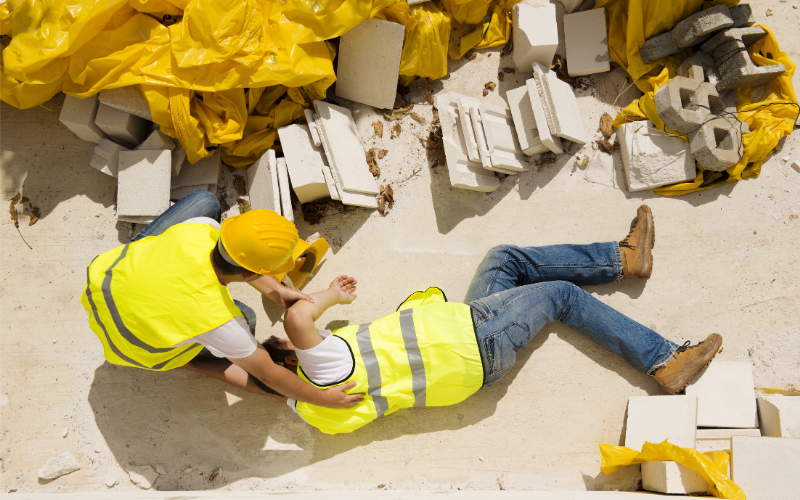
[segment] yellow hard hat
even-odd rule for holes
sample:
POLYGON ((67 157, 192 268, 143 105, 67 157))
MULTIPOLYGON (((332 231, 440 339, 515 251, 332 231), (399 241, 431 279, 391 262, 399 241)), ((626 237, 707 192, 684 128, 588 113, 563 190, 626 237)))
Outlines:
POLYGON ((220 232, 221 252, 225 259, 234 264, 261 275, 272 275, 284 273, 294 268, 293 251, 299 239, 298 232, 294 224, 284 217, 271 210, 258 209, 248 211, 241 215, 229 217, 222 223, 220 232))

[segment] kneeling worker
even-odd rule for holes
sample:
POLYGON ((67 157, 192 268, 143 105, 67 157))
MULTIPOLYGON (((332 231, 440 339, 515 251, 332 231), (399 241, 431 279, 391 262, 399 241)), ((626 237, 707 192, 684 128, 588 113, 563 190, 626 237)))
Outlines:
POLYGON ((322 407, 343 408, 357 404, 362 394, 345 394, 355 383, 324 390, 306 384, 289 370, 275 364, 262 346, 254 338, 256 316, 253 310, 231 297, 227 284, 246 282, 284 308, 299 300, 312 300, 306 295, 282 285, 272 275, 282 274, 295 266, 291 255, 299 239, 295 225, 271 210, 254 210, 226 219, 220 228, 220 204, 214 195, 201 189, 182 199, 150 224, 130 242, 97 256, 87 268, 87 281, 81 301, 89 314, 90 327, 102 342, 106 359, 114 364, 159 371, 182 367, 202 373, 254 392, 274 390, 298 400, 322 407))
POLYGON ((368 393, 362 403, 347 409, 329 409, 310 403, 283 398, 304 420, 326 433, 350 432, 374 420, 402 408, 451 405, 462 401, 482 387, 491 385, 508 372, 515 362, 515 353, 523 348, 544 325, 558 320, 615 354, 642 373, 652 375, 668 394, 682 390, 693 376, 711 362, 721 347, 722 339, 715 333, 699 344, 679 346, 601 302, 575 285, 602 285, 624 277, 650 278, 654 229, 651 209, 642 205, 627 237, 620 242, 536 247, 497 246, 489 252, 479 267, 463 303, 447 303, 441 290, 433 288, 413 294, 396 312, 370 323, 345 327, 332 333, 316 329, 313 322, 331 305, 352 303, 357 281, 344 275, 336 279, 326 291, 310 295, 314 301, 297 301, 286 313, 285 328, 291 342, 271 338, 265 343, 273 359, 294 366, 299 361, 298 375, 316 387, 325 388, 356 381, 355 391, 368 393))

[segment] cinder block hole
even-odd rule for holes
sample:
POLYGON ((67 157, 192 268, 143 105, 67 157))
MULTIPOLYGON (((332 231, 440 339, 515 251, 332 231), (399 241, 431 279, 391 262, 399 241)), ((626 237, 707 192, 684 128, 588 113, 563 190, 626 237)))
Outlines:
POLYGON ((709 95, 709 107, 712 113, 719 114, 725 110, 725 104, 722 98, 718 96, 709 95))
POLYGON ((691 100, 695 92, 691 89, 685 88, 681 88, 679 91, 679 96, 680 94, 682 108, 687 108, 691 104, 691 100))
POLYGON ((732 138, 730 130, 714 127, 714 135, 717 148, 726 149, 731 149, 732 143, 732 138))

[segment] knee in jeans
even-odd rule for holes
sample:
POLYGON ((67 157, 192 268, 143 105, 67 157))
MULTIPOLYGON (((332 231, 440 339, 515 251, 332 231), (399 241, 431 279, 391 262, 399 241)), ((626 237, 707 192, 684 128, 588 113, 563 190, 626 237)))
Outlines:
POLYGON ((491 248, 487 253, 486 258, 495 258, 505 254, 511 249, 513 248, 513 245, 503 244, 501 245, 497 245, 491 248))
POLYGON ((205 190, 199 190, 192 194, 196 199, 195 200, 200 205, 203 216, 216 219, 219 217, 221 206, 219 201, 215 195, 205 190))

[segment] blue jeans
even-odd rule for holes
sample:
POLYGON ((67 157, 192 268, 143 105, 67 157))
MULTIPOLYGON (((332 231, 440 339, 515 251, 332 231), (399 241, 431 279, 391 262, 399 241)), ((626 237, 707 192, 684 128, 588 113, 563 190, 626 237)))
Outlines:
POLYGON ((599 301, 577 285, 600 285, 618 281, 623 273, 618 242, 586 245, 560 245, 524 248, 510 245, 497 246, 491 249, 481 263, 470 285, 464 302, 471 307, 476 336, 484 367, 484 386, 491 385, 508 372, 515 362, 516 355, 545 325, 559 320, 605 349, 618 355, 635 369, 647 374, 666 363, 677 349, 677 345, 599 301))
MULTIPOLYGON (((197 217, 208 217, 220 222, 221 212, 220 204, 216 196, 205 190, 200 189, 194 192, 180 200, 144 228, 131 242, 137 241, 149 236, 158 236, 172 226, 184 222, 189 219, 197 217)), ((251 331, 255 336, 256 315, 253 309, 237 300, 233 301, 241 311, 251 331)))

